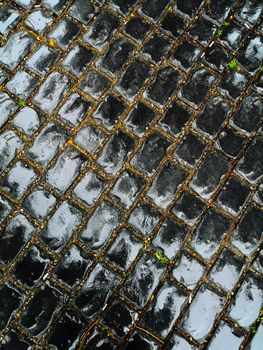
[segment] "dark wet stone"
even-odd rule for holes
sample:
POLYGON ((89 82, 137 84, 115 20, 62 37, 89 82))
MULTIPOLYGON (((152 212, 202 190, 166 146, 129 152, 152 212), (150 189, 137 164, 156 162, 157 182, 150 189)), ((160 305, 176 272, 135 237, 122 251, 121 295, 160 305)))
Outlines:
POLYGON ((102 193, 104 189, 107 185, 107 181, 92 171, 88 171, 84 176, 78 183, 76 187, 74 188, 73 193, 76 197, 78 199, 90 206, 94 205, 102 193))
POLYGON ((260 139, 256 139, 248 149, 243 157, 239 162, 236 169, 236 172, 246 179, 248 181, 254 184, 255 183, 257 182, 262 178, 263 174, 263 160, 262 156, 263 148, 263 143, 260 139))
POLYGON ((2 181, 2 185, 4 189, 5 190, 13 196, 18 199, 22 198, 24 194, 29 188, 35 179, 36 179, 37 175, 36 171, 30 166, 26 163, 22 161, 18 161, 10 170, 7 174, 2 181))
POLYGON ((26 72, 24 71, 18 71, 11 80, 10 79, 6 85, 6 88, 21 99, 25 99, 29 97, 29 96, 33 91, 34 90, 37 83, 37 79, 26 72))
POLYGON ((67 139, 68 135, 66 131, 60 126, 53 123, 49 123, 42 129, 40 133, 36 138, 32 146, 27 150, 27 154, 39 165, 44 168, 51 160, 55 155, 60 147, 63 146, 67 139))
MULTIPOLYGON (((164 18, 161 23, 161 27, 166 31, 168 35, 173 35, 171 36, 176 37, 180 36, 184 30, 186 26, 186 24, 184 20, 179 16, 178 15, 173 13, 174 12, 169 12, 164 18)), ((178 1, 177 4, 178 6, 178 1)))
POLYGON ((239 22, 231 21, 232 22, 228 24, 230 25, 226 27, 225 26, 220 37, 220 40, 229 48, 234 50, 238 49, 238 48, 244 39, 247 33, 247 28, 241 25, 239 22))
POLYGON ((121 337, 125 336, 134 321, 135 317, 135 313, 128 308, 125 304, 120 301, 116 300, 118 301, 114 301, 107 311, 107 312, 104 318, 103 323, 117 334, 117 336, 121 337))
POLYGON ((246 76, 235 71, 229 71, 223 78, 219 86, 219 89, 229 97, 235 100, 239 98, 241 93, 245 88, 248 82, 248 80, 246 76))
POLYGON ((142 324, 148 329, 162 338, 166 337, 170 331, 174 323, 178 317, 180 313, 182 307, 187 297, 186 293, 181 290, 170 282, 166 282, 158 292, 154 303, 152 307, 147 311, 142 320, 142 324))
POLYGON ((0 171, 4 170, 5 167, 9 164, 19 151, 23 145, 23 141, 12 131, 10 130, 6 130, 0 134, 0 152, 1 156, 0 163, 0 171))
POLYGON ((215 350, 219 348, 217 347, 224 347, 226 346, 232 349, 238 349, 242 342, 244 338, 244 336, 231 328, 228 324, 221 322, 209 345, 209 350, 215 350))
POLYGON ((138 255, 139 251, 143 248, 143 243, 136 238, 132 233, 125 229, 120 232, 113 242, 111 246, 106 255, 108 260, 112 263, 116 265, 123 270, 127 270, 138 255))
POLYGON ((193 107, 198 107, 204 100, 208 92, 214 83, 215 81, 215 76, 211 74, 208 70, 204 69, 198 69, 194 71, 194 72, 191 76, 187 84, 182 88, 182 93, 181 91, 182 96, 189 104, 195 106, 193 107))
POLYGON ((45 177, 45 181, 61 193, 65 193, 69 187, 73 182, 78 175, 81 170, 87 163, 87 159, 80 153, 73 148, 69 148, 59 156, 55 165, 48 170, 45 177))
POLYGON ((110 2, 111 6, 119 12, 124 15, 128 15, 134 7, 136 3, 139 0, 111 0, 110 2))
POLYGON ((9 4, 4 4, 0 9, 0 33, 4 35, 8 35, 10 31, 14 28, 20 19, 20 14, 18 10, 16 8, 9 4))
POLYGON ((131 163, 136 166, 140 170, 149 175, 149 176, 153 174, 166 154, 167 151, 171 144, 171 142, 164 137, 164 136, 157 132, 153 132, 145 141, 142 147, 135 155, 131 163))
POLYGON ((51 73, 40 87, 37 93, 33 98, 33 102, 37 104, 44 112, 49 114, 52 113, 70 87, 71 86, 71 82, 68 77, 57 71, 51 73))
POLYGON ((189 167, 193 167, 194 166, 201 156, 206 146, 205 145, 202 141, 193 134, 189 133, 190 134, 187 134, 185 138, 179 145, 175 151, 174 156, 185 165, 189 167))
POLYGON ((155 226, 161 218, 160 214, 153 208, 150 205, 146 204, 139 204, 130 215, 128 223, 135 229, 137 230, 144 235, 148 235, 151 233, 155 226))
POLYGON ((176 334, 174 334, 171 340, 165 345, 164 349, 167 350, 196 350, 197 348, 191 345, 190 344, 190 343, 183 338, 179 336, 176 334))
POLYGON ((150 68, 145 64, 138 60, 135 60, 128 66, 121 79, 117 86, 117 88, 121 94, 129 100, 132 101, 139 92, 148 78, 151 72, 150 68))
POLYGON ((186 1, 182 0, 177 0, 175 4, 175 10, 176 10, 189 17, 192 18, 199 8, 202 2, 202 0, 190 0, 186 1))
POLYGON ((0 342, 1 350, 8 350, 12 349, 21 350, 31 350, 32 348, 32 344, 28 341, 24 339, 21 335, 13 331, 10 331, 10 332, 6 334, 0 342))
POLYGON ((256 90, 262 95, 263 95, 263 74, 261 73, 256 81, 254 85, 256 90))
POLYGON ((142 308, 149 298, 159 282, 159 279, 164 270, 165 266, 159 262, 151 255, 148 253, 141 258, 125 283, 123 289, 123 294, 140 308, 142 308))
POLYGON ((2 223, 6 218, 11 211, 12 207, 12 206, 5 198, 0 196, 0 223, 2 223))
POLYGON ((0 122, 0 126, 1 128, 4 124, 12 114, 16 111, 18 107, 14 100, 6 93, 4 92, 0 93, 0 113, 1 117, 0 122))
POLYGON ((33 287, 40 279, 43 275, 50 261, 47 257, 45 253, 40 250, 35 246, 32 246, 26 253, 22 259, 18 263, 15 268, 14 273, 15 277, 24 284, 29 287, 33 287))
POLYGON ((93 113, 92 117, 102 123, 104 127, 105 127, 111 131, 118 122, 126 108, 125 104, 120 100, 120 98, 110 95, 108 95, 100 105, 97 110, 93 113))
POLYGON ((58 56, 55 52, 48 47, 44 45, 41 45, 39 49, 35 51, 31 57, 26 61, 26 66, 32 71, 38 75, 41 76, 46 73, 47 73, 54 63, 58 56))
POLYGON ((146 195, 158 206, 163 209, 166 209, 170 205, 173 200, 176 193, 182 185, 186 177, 186 173, 178 167, 171 162, 167 162, 163 167, 156 177, 146 195))
POLYGON ((65 17, 64 16, 52 30, 49 34, 48 37, 53 39, 61 49, 65 50, 79 33, 80 31, 80 27, 74 22, 65 17))
POLYGON ((109 38, 116 30, 119 24, 119 20, 114 16, 106 11, 98 15, 98 16, 92 25, 86 33, 84 34, 83 39, 96 48, 101 48, 106 42, 109 38))
POLYGON ((234 130, 229 128, 230 129, 223 129, 222 133, 221 133, 219 138, 216 143, 216 147, 223 151, 224 153, 232 158, 233 158, 237 157, 239 153, 245 142, 244 138, 241 137, 240 134, 235 133, 234 130))
POLYGON ((155 238, 153 242, 154 247, 161 251, 162 253, 170 259, 172 259, 179 250, 188 234, 185 226, 177 223, 169 218, 164 221, 164 222, 159 229, 155 238))
POLYGON ((7 76, 5 71, 1 68, 0 69, 0 83, 2 83, 6 80, 7 76))
POLYGON ((134 39, 138 41, 142 41, 146 35, 150 30, 150 25, 146 22, 140 17, 132 17, 127 23, 124 30, 125 30, 126 33, 134 39))
POLYGON ((142 55, 146 58, 144 59, 149 59, 155 63, 159 63, 165 56, 170 48, 171 42, 166 39, 162 36, 155 34, 145 43, 142 51, 142 55))
POLYGON ((165 0, 161 1, 157 0, 144 0, 142 3, 140 10, 143 14, 152 19, 155 21, 157 21, 160 17, 162 13, 163 12, 170 2, 170 0, 165 0))
POLYGON ((221 46, 214 44, 214 45, 208 48, 204 57, 205 61, 213 68, 217 69, 218 71, 223 72, 227 66, 227 64, 230 60, 229 55, 221 46))
POLYGON ((238 109, 229 122, 235 127, 249 135, 253 132, 257 125, 259 124, 261 116, 263 112, 263 107, 262 98, 258 95, 252 92, 252 93, 245 97, 241 103, 238 109))
POLYGON ((226 173, 229 167, 228 163, 224 160, 213 153, 209 153, 204 160, 193 178, 190 183, 190 187, 196 192, 204 199, 210 199, 216 190, 221 180, 226 173))
POLYGON ((32 11, 24 22, 28 27, 39 34, 41 34, 46 31, 46 30, 52 23, 54 18, 52 14, 51 13, 44 10, 38 9, 32 11))
POLYGON ((105 138, 105 134, 103 132, 96 128, 92 125, 86 125, 85 127, 81 129, 75 138, 75 142, 81 147, 92 154, 94 154, 98 148, 105 138))
POLYGON ((255 37, 250 38, 245 45, 239 52, 238 60, 250 73, 254 73, 259 67, 262 63, 263 57, 263 40, 262 38, 258 36, 253 36, 255 37))
POLYGON ((21 214, 17 214, 6 226, 6 227, 2 229, 2 232, 0 236, 0 259, 4 264, 8 264, 13 261, 16 256, 23 247, 26 242, 30 239, 34 231, 34 226, 29 222, 25 216, 21 214))
POLYGON ((9 36, 9 37, 6 43, 3 47, 0 47, 0 62, 9 69, 11 70, 15 69, 22 60, 30 50, 34 42, 34 41, 33 37, 27 34, 27 32, 23 31, 19 31, 9 36))
POLYGON ((191 29, 189 29, 189 34, 196 40, 200 43, 206 46, 209 44, 213 37, 216 32, 216 27, 210 22, 204 18, 199 18, 195 23, 191 29))
POLYGON ((72 73, 79 77, 84 71, 87 67, 93 58, 93 54, 91 50, 84 47, 84 46, 80 45, 76 45, 68 54, 64 60, 62 65, 72 73))
POLYGON ((132 110, 126 119, 125 119, 124 123, 132 129, 138 136, 142 136, 144 133, 152 123, 156 115, 156 112, 147 105, 143 103, 139 102, 132 110))
POLYGON ((134 48, 132 44, 125 39, 119 38, 112 42, 108 50, 99 62, 99 66, 108 73, 114 75, 118 73, 124 64, 132 54, 134 50, 134 48))
POLYGON ((229 180, 223 188, 216 202, 226 210, 230 212, 234 216, 238 215, 244 204, 250 192, 249 188, 241 183, 241 182, 233 177, 229 180))
POLYGON ((219 0, 221 1, 215 0, 210 0, 209 4, 206 7, 206 15, 214 22, 218 25, 220 26, 222 25, 224 20, 226 19, 230 12, 233 7, 237 5, 235 0, 219 0))
POLYGON ((114 207, 110 205, 106 202, 101 202, 97 207, 89 219, 87 224, 81 234, 80 237, 83 242, 89 246, 92 250, 96 251, 100 249, 106 242, 109 238, 113 230, 117 227, 121 220, 122 214, 114 207))
POLYGON ((96 71, 90 70, 92 71, 89 71, 85 79, 80 83, 79 88, 94 98, 97 99, 102 95, 109 86, 109 81, 107 78, 96 71))
POLYGON ((92 104, 77 93, 73 93, 73 94, 69 96, 66 102, 62 106, 58 112, 58 116, 64 121, 68 123, 70 125, 74 127, 76 127, 84 120, 92 106, 92 104))
POLYGON ((200 217, 202 213, 205 206, 204 205, 201 201, 192 195, 188 192, 184 192, 173 208, 173 212, 176 216, 177 217, 187 223, 188 225, 193 226, 200 217))
POLYGON ((253 267, 254 269, 262 274, 263 272, 263 254, 262 254, 263 252, 261 252, 255 261, 254 260, 253 267))
POLYGON ((205 107, 203 112, 197 116, 197 118, 195 122, 195 126, 208 137, 213 137, 220 127, 226 118, 231 108, 228 102, 224 100, 221 96, 212 96, 208 101, 205 107))
POLYGON ((37 112, 32 108, 25 106, 18 112, 12 122, 15 126, 18 129, 27 135, 31 136, 38 128, 41 122, 41 120, 37 112))
POLYGON ((145 335, 141 335, 140 333, 136 333, 136 331, 133 335, 127 342, 124 349, 127 350, 139 349, 150 350, 157 350, 157 344, 151 339, 153 338, 149 338, 145 335))
POLYGON ((91 263, 91 259, 85 254, 76 246, 72 245, 68 251, 64 255, 57 266, 54 272, 55 277, 67 285, 71 287, 78 283, 83 276, 88 267, 91 263))
POLYGON ((212 281, 220 285, 224 290, 228 291, 232 289, 235 285, 241 274, 244 267, 243 261, 237 256, 233 254, 233 252, 228 249, 224 249, 217 261, 210 272, 209 275, 212 281))
POLYGON ((263 214, 261 210, 254 206, 250 206, 245 213, 241 219, 237 227, 232 236, 231 240, 232 244, 236 246, 244 255, 250 256, 257 248, 260 242, 262 236, 263 226, 263 214))
POLYGON ((63 298, 67 299, 65 294, 64 297, 60 292, 49 284, 45 284, 35 293, 33 297, 30 301, 28 306, 21 319, 21 324, 34 336, 40 335, 50 324, 54 316, 60 309, 63 303, 63 298))
POLYGON ((145 185, 144 180, 135 174, 129 171, 125 171, 119 178, 115 184, 109 194, 122 204, 125 208, 129 208, 133 203, 140 192, 144 186, 145 185))
POLYGON ((221 242, 226 236, 230 227, 230 221, 225 217, 218 213, 214 210, 210 209, 205 215, 203 219, 199 225, 192 241, 191 246, 204 258, 210 260, 218 248, 221 242))
POLYGON ((119 277, 115 274, 101 265, 97 264, 90 274, 76 298, 75 301, 76 306, 83 312, 85 316, 89 318, 93 317, 99 313, 103 308, 108 298, 112 293, 117 286, 119 281, 119 277))
POLYGON ((262 280, 256 279, 254 275, 250 273, 248 273, 238 292, 235 297, 235 298, 230 307, 230 312, 229 314, 231 318, 239 323, 239 325, 247 329, 251 326, 251 325, 257 318, 260 313, 260 310, 262 306, 263 289, 263 285, 262 280))
POLYGON ((67 4, 67 0, 42 0, 43 5, 48 9, 59 15, 63 11, 67 4))
POLYGON ((85 324, 76 316, 71 312, 65 312, 62 316, 58 321, 48 337, 47 340, 48 345, 55 346, 57 350, 73 349, 78 342, 79 342, 83 332, 85 328, 85 324))
POLYGON ((201 53, 201 50, 195 45, 187 41, 183 41, 182 43, 177 46, 175 50, 170 59, 173 64, 177 66, 177 65, 181 68, 188 71, 197 60, 201 53))
POLYGON ((120 169, 130 153, 132 152, 135 146, 134 140, 127 134, 121 131, 117 131, 110 139, 103 149, 98 159, 98 163, 107 173, 112 174, 116 173, 120 169))
POLYGON ((177 281, 181 283, 186 287, 191 290, 194 289, 200 279, 204 273, 206 268, 190 255, 187 253, 183 253, 179 261, 177 261, 174 267, 173 272, 173 276, 177 281))
POLYGON ((204 285, 199 290, 192 303, 189 310, 183 320, 182 323, 183 328, 189 332, 191 336, 200 341, 205 338, 211 329, 213 325, 215 319, 221 310, 225 302, 225 298, 212 291, 208 286, 204 285), (200 316, 202 313, 202 322, 200 322, 200 316))
POLYGON ((9 321, 12 315, 20 306, 23 300, 23 298, 22 294, 12 287, 7 284, 5 284, 0 286, 0 311, 1 309, 0 316, 0 329, 1 331, 5 328, 9 321))
POLYGON ((256 192, 253 198, 256 203, 260 206, 263 207, 263 186, 261 185, 256 192))
POLYGON ((88 23, 98 11, 98 7, 93 4, 91 0, 76 0, 71 7, 69 11, 69 14, 76 19, 85 24, 89 24, 88 23))
POLYGON ((155 80, 151 86, 149 88, 147 92, 147 97, 156 104, 161 107, 165 104, 174 92, 179 82, 180 78, 179 73, 175 70, 170 67, 167 67, 158 72, 158 73, 155 80))
POLYGON ((70 204, 65 200, 58 208, 49 220, 48 224, 41 234, 41 238, 52 250, 59 251, 63 248, 70 238, 81 222, 82 218, 82 214, 77 208, 70 204))
POLYGON ((243 3, 245 4, 240 8, 238 15, 238 17, 252 25, 253 25, 257 22, 261 15, 263 10, 263 5, 261 1, 262 0, 247 0, 243 3))
POLYGON ((102 335, 101 333, 96 330, 95 331, 87 341, 88 342, 84 345, 83 350, 113 350, 116 348, 116 344, 115 343, 112 339, 107 337, 106 335, 102 335))

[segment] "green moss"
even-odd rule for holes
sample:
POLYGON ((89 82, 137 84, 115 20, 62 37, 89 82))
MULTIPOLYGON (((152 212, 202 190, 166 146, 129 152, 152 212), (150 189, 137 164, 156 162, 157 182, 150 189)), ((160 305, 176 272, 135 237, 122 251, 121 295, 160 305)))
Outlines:
POLYGON ((21 106, 25 106, 26 104, 26 100, 20 99, 19 98, 18 105, 21 106))
POLYGON ((224 31, 220 28, 218 28, 216 32, 216 34, 218 37, 222 36, 223 32, 224 31))
POLYGON ((159 261, 164 264, 166 264, 170 261, 169 260, 166 256, 159 252, 155 251, 154 254, 155 258, 159 261))
POLYGON ((230 69, 240 70, 240 66, 238 64, 236 59, 235 58, 233 59, 232 60, 228 62, 227 67, 230 69))

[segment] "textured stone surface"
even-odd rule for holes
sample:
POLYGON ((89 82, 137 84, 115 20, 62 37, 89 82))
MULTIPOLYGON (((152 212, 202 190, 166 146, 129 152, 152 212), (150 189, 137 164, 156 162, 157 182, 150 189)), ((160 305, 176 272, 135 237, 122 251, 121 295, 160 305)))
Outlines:
POLYGON ((262 124, 263 102, 263 5, 261 0, 7 0, 0 3, 0 350, 262 350, 263 228, 263 138, 262 124))

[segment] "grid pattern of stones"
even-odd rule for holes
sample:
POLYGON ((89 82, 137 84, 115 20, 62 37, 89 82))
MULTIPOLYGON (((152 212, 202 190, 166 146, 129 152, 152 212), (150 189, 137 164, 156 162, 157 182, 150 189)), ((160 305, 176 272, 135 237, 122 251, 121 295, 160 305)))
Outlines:
POLYGON ((140 1, 102 0, 50 1, 18 0, 1 3, 0 13, 1 46, 0 50, 1 150, 1 225, 0 272, 1 316, 1 349, 52 349, 140 348, 149 349, 218 349, 217 345, 226 338, 231 349, 258 349, 262 327, 258 321, 262 298, 262 193, 263 145, 261 124, 262 106, 262 1, 140 1))

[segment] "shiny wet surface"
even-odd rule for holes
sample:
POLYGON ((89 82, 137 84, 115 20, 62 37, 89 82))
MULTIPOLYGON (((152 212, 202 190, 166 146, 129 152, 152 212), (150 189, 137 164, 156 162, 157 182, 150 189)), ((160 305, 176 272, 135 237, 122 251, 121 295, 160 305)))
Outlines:
POLYGON ((262 121, 263 41, 262 2, 258 0, 205 1, 199 0, 74 0, 11 0, 0 3, 0 244, 0 350, 44 350, 147 349, 184 350, 198 349, 221 350, 261 350, 263 336, 262 317, 263 275, 262 236, 263 228, 263 144, 262 121))

